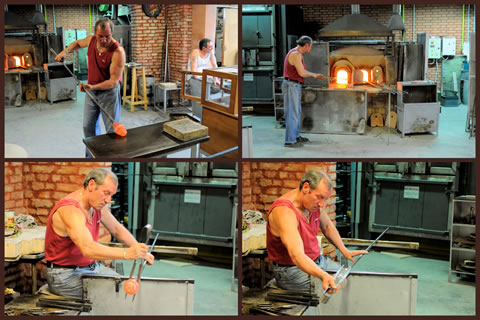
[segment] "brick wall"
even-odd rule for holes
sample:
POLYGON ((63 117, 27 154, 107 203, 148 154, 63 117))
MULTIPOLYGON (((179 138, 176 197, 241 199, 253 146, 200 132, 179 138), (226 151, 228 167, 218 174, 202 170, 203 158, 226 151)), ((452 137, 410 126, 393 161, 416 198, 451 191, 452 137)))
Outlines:
POLYGON ((5 170, 4 183, 5 187, 4 192, 4 198, 5 210, 14 210, 16 214, 20 213, 25 212, 24 201, 23 178, 23 163, 19 162, 5 162, 5 170))
MULTIPOLYGON (((88 172, 92 169, 98 167, 105 167, 110 168, 112 164, 103 162, 5 162, 5 210, 15 210, 16 214, 22 213, 32 215, 38 225, 45 225, 50 211, 56 203, 59 200, 73 191, 83 186, 83 180, 88 172)), ((100 233, 100 238, 105 237, 101 240, 107 240, 111 237, 106 230, 102 227, 100 233)))
MULTIPOLYGON (((168 51, 168 56, 170 76, 170 81, 181 81, 181 75, 179 71, 187 67, 188 57, 192 47, 192 5, 183 5, 173 4, 163 6, 162 13, 156 18, 150 18, 145 15, 141 5, 128 5, 130 10, 132 30, 132 61, 143 64, 147 75, 155 76, 158 81, 163 76, 162 69, 162 53, 164 49, 165 33, 165 25, 169 30, 168 51)), ((62 26, 66 29, 86 29, 88 35, 91 34, 89 10, 89 5, 55 5, 55 26, 62 26)), ((33 5, 17 6, 9 6, 9 11, 21 16, 30 21, 35 9, 33 5)), ((54 32, 53 19, 53 5, 46 5, 47 17, 47 32, 54 32)), ((100 16, 95 8, 91 5, 92 13, 92 26, 100 16)), ((67 55, 67 60, 73 61, 73 54, 67 55)), ((43 27, 39 31, 45 31, 43 27)))
MULTIPOLYGON (((409 41, 413 40, 417 33, 428 32, 430 37, 436 37, 443 36, 456 38, 456 55, 462 55, 461 47, 462 25, 462 5, 437 5, 423 4, 421 5, 415 5, 415 30, 413 30, 413 5, 405 5, 405 41, 409 41)), ((304 19, 308 22, 318 22, 322 28, 339 18, 345 15, 351 14, 351 5, 304 5, 304 19)), ((360 5, 360 13, 365 14, 382 24, 387 25, 392 14, 392 5, 360 5)), ((435 81, 436 66, 434 64, 428 66, 428 79, 435 81)), ((468 15, 467 6, 465 6, 465 29, 464 33, 465 41, 468 41, 467 29, 468 15)), ((474 13, 473 6, 470 7, 470 30, 472 33, 474 26, 474 13)), ((441 64, 439 62, 437 79, 439 82, 441 73, 441 64)), ((395 40, 401 40, 400 34, 396 33, 395 40)))
MULTIPOLYGON (((258 162, 244 162, 242 165, 242 209, 246 210, 251 209, 266 213, 275 199, 292 189, 299 187, 299 183, 305 172, 311 169, 319 168, 327 172, 335 185, 336 175, 336 163, 332 162, 304 162, 286 163, 276 162, 272 163, 258 162)), ((336 194, 334 190, 326 203, 326 209, 333 222, 335 219, 335 202, 336 194)))
POLYGON ((168 28, 168 56, 170 76, 170 81, 181 81, 181 75, 180 70, 186 69, 188 61, 188 56, 191 51, 192 23, 192 5, 164 5, 162 12, 157 18, 150 18, 145 15, 142 9, 141 5, 129 5, 131 15, 132 27, 132 55, 135 62, 143 64, 147 75, 153 75, 158 80, 163 78, 162 67, 165 61, 162 61, 162 53, 164 49, 165 35, 165 28, 168 28))

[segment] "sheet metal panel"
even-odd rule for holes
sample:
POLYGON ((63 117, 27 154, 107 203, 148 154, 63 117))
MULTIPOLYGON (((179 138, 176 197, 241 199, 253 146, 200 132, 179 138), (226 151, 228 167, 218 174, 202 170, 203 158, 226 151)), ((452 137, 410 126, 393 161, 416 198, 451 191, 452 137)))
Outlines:
POLYGON ((85 275, 82 278, 84 290, 83 294, 83 298, 92 301, 92 310, 88 315, 191 315, 193 311, 194 280, 186 279, 142 278, 139 290, 133 302, 132 301, 132 296, 125 297, 125 292, 123 289, 123 283, 128 280, 128 276, 85 275))
MULTIPOLYGON (((417 274, 411 274, 379 273, 359 272, 352 272, 337 294, 331 296, 327 304, 320 303, 317 307, 310 307, 307 314, 324 315, 415 315, 416 311, 417 289, 417 274)), ((320 296, 323 292, 321 279, 313 278, 314 292, 320 296)))
POLYGON ((409 103, 400 105, 397 107, 398 121, 398 129, 402 134, 403 138, 405 134, 412 133, 434 132, 438 135, 440 105, 439 101, 434 103, 409 103))
POLYGON ((301 132, 310 133, 330 133, 353 134, 363 134, 365 130, 365 123, 367 116, 367 90, 342 89, 304 88, 302 92, 302 107, 301 132))
MULTIPOLYGON (((314 42, 312 48, 310 52, 304 56, 305 69, 311 72, 323 74, 323 75, 328 77, 330 72, 329 61, 329 42, 314 42)), ((309 85, 316 86, 324 88, 328 88, 329 84, 329 79, 325 79, 305 78, 305 85, 309 85)))

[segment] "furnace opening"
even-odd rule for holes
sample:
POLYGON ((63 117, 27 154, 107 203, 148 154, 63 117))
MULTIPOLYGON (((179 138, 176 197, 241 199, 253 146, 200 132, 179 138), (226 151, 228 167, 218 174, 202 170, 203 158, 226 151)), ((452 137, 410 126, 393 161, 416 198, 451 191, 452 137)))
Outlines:
POLYGON ((348 85, 348 73, 346 70, 342 69, 337 72, 336 79, 338 85, 348 85))

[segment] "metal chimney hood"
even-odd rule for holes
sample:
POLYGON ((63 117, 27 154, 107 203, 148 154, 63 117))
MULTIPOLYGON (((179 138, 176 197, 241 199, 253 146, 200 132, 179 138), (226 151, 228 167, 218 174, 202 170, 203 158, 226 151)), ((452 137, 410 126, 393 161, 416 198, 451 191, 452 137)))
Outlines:
POLYGON ((359 14, 359 5, 352 5, 352 14, 342 17, 320 30, 317 35, 321 37, 365 36, 392 36, 392 31, 372 18, 364 14, 359 14))
POLYGON ((387 27, 390 30, 400 30, 404 31, 405 30, 405 26, 403 22, 403 20, 400 14, 400 5, 393 5, 393 9, 392 16, 387 27))

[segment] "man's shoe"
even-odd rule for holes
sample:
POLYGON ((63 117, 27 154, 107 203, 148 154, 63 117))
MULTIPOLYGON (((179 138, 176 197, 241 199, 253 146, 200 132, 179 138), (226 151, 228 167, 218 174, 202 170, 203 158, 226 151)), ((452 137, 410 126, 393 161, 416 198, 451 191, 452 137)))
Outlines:
POLYGON ((299 142, 294 142, 296 143, 286 143, 285 142, 284 147, 297 148, 303 147, 303 143, 299 142))
POLYGON ((296 141, 299 142, 307 142, 311 141, 307 138, 300 136, 298 137, 297 137, 296 141))

